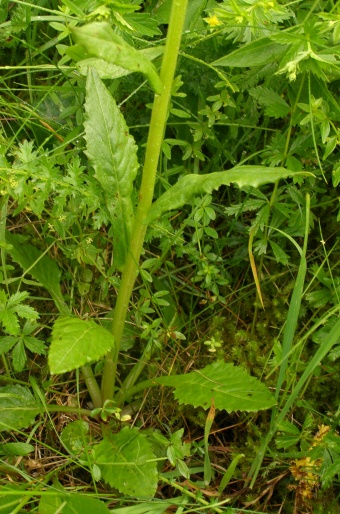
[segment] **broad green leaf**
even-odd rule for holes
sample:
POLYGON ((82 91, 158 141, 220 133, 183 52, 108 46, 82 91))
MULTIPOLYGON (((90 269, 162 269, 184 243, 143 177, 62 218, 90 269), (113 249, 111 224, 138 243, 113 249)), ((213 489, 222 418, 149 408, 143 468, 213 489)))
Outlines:
POLYGON ((79 44, 83 46, 90 56, 97 57, 104 60, 133 72, 141 72, 146 76, 155 92, 160 94, 162 89, 161 82, 154 65, 145 57, 114 32, 109 24, 105 22, 94 22, 82 27, 71 28, 75 41, 79 44))
POLYGON ((76 369, 93 361, 97 361, 105 355, 114 345, 113 335, 92 320, 84 320, 74 317, 60 317, 55 323, 52 332, 52 339, 48 357, 49 368, 52 374, 59 374, 76 369))
POLYGON ((157 464, 149 443, 146 436, 136 428, 124 427, 121 431, 116 434, 104 438, 102 442, 94 448, 95 462, 101 470, 103 479, 111 486, 117 489, 123 494, 140 498, 153 497, 156 492, 157 486, 157 464))
MULTIPOLYGON (((75 63, 77 68, 81 74, 87 77, 90 69, 91 68, 95 69, 101 79, 112 79, 117 78, 128 75, 133 72, 126 69, 106 61, 106 60, 94 57, 90 57, 92 58, 83 59, 75 63)), ((154 47, 148 48, 141 50, 137 50, 140 55, 152 60, 161 55, 164 51, 164 46, 158 46, 154 47)))
POLYGON ((17 343, 18 339, 18 337, 14 336, 7 336, 0 338, 0 355, 7 352, 17 343))
POLYGON ((0 387, 0 431, 9 430, 17 430, 29 427, 30 425, 34 423, 36 415, 38 414, 40 409, 35 399, 28 388, 20 385, 7 385, 9 386, 0 387))
POLYGON ((95 70, 90 70, 87 82, 87 94, 85 107, 87 116, 85 124, 85 138, 87 142, 87 154, 95 170, 95 177, 102 186, 107 207, 109 212, 112 225, 115 263, 117 267, 122 267, 125 261, 125 255, 129 243, 133 219, 133 205, 131 197, 133 189, 133 182, 136 176, 138 168, 137 149, 133 138, 129 135, 126 123, 115 101, 107 90, 95 70))
POLYGON ((239 411, 255 412, 259 410, 270 408, 276 404, 275 398, 263 383, 261 383, 258 379, 247 374, 242 368, 234 366, 233 364, 222 361, 218 361, 200 370, 196 370, 185 375, 177 375, 157 378, 154 380, 163 385, 175 387, 174 395, 180 404, 190 404, 196 407, 200 406, 206 409, 210 407, 213 398, 216 409, 223 409, 230 412, 239 411))
MULTIPOLYGON (((8 443, 4 444, 0 444, 0 453, 1 455, 12 456, 25 456, 34 451, 34 447, 30 444, 26 443, 8 443)), ((1 508, 0 511, 1 513, 1 508)))
POLYGON ((68 424, 62 431, 60 438, 62 442, 70 454, 74 456, 81 457, 84 450, 84 446, 89 444, 90 440, 89 436, 85 435, 89 432, 89 427, 88 423, 83 420, 77 420, 68 424))
MULTIPOLYGON (((182 178, 159 198, 152 206, 148 215, 145 221, 146 224, 150 224, 167 212, 181 207, 185 204, 190 202, 194 197, 200 194, 209 193, 223 185, 229 185, 236 182, 240 188, 247 186, 258 187, 264 184, 277 181, 281 179, 300 174, 285 169, 281 167, 247 166, 238 166, 229 170, 202 175, 192 174, 186 176, 182 178)), ((302 173, 302 175, 310 175, 307 173, 302 173)))
POLYGON ((60 285, 61 272, 56 262, 48 257, 46 254, 29 244, 20 244, 18 236, 9 232, 6 232, 6 241, 12 245, 12 247, 9 252, 13 260, 18 263, 22 267, 24 271, 28 273, 37 280, 48 290, 56 304, 60 312, 65 313, 69 311, 63 300, 60 285))
POLYGON ((212 63, 215 66, 244 67, 261 66, 279 60, 281 56, 285 53, 287 46, 272 41, 268 38, 262 38, 245 45, 238 49, 212 63))

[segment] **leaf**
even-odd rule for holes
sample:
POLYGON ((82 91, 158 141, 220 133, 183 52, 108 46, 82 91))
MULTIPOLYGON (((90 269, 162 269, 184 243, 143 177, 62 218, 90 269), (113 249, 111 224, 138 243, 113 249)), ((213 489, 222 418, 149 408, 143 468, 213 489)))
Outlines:
POLYGON ((18 263, 21 267, 44 286, 48 290, 60 311, 66 313, 68 309, 63 300, 60 285, 61 272, 56 262, 48 257, 48 256, 30 244, 20 244, 18 236, 9 232, 6 232, 6 239, 12 246, 9 252, 13 260, 18 263))
POLYGON ((230 412, 239 411, 255 412, 259 410, 270 408, 276 404, 275 398, 270 392, 265 385, 261 383, 258 379, 247 374, 242 368, 234 366, 233 364, 222 361, 218 361, 200 370, 196 370, 185 375, 178 375, 156 378, 155 381, 163 385, 175 387, 174 395, 180 404, 190 404, 196 407, 200 406, 206 409, 210 407, 213 398, 216 409, 223 409, 230 412))
POLYGON ((35 399, 28 388, 20 385, 7 385, 9 386, 0 387, 0 431, 9 430, 17 430, 29 427, 30 425, 34 423, 36 415, 39 413, 39 408, 35 399))
POLYGON ((245 45, 231 53, 223 57, 212 63, 212 65, 217 66, 240 67, 247 67, 260 66, 279 60, 286 50, 286 46, 272 41, 268 38, 262 38, 245 45))
POLYGON ((262 86, 258 86, 249 90, 249 94, 256 99, 259 103, 265 107, 265 114, 272 117, 277 118, 285 117, 290 111, 290 107, 280 95, 276 91, 262 86))
POLYGON ((152 497, 155 495, 157 487, 157 464, 149 443, 146 436, 136 428, 124 427, 121 431, 109 437, 104 437, 103 441, 94 448, 95 461, 101 470, 103 479, 111 486, 117 489, 123 494, 141 498, 152 497))
POLYGON ((162 89, 162 85, 154 65, 145 57, 114 32, 109 24, 105 22, 94 22, 82 27, 70 28, 76 42, 84 47, 89 55, 102 59, 133 72, 141 72, 147 77, 152 87, 156 93, 160 94, 162 89))
POLYGON ((42 496, 39 505, 39 514, 56 514, 57 512, 63 514, 74 514, 78 513, 95 514, 109 514, 110 511, 106 505, 101 501, 88 495, 83 495, 72 492, 72 494, 67 494, 60 491, 60 494, 46 496, 42 496))
POLYGON ((271 247, 276 261, 284 265, 288 265, 289 261, 289 257, 284 251, 278 244, 271 240, 269 240, 269 241, 271 247))
POLYGON ((17 343, 18 339, 18 337, 12 336, 5 336, 0 339, 0 355, 7 352, 17 343))
POLYGON ((124 264, 126 253, 129 243, 133 219, 133 205, 131 197, 133 189, 133 182, 136 176, 138 168, 137 149, 133 138, 129 134, 125 121, 115 101, 109 93, 95 71, 90 70, 87 82, 87 94, 85 107, 87 115, 87 119, 85 123, 85 138, 87 142, 87 154, 96 172, 96 178, 102 186, 107 207, 109 211, 112 225, 114 245, 114 255, 116 267, 120 267, 124 264))
MULTIPOLYGON (((263 184, 296 175, 298 174, 281 167, 247 166, 238 166, 229 170, 202 175, 192 174, 186 176, 180 179, 177 183, 164 193, 160 197, 152 206, 145 220, 145 224, 150 224, 167 212, 181 207, 185 204, 190 202, 196 195, 207 193, 211 193, 213 189, 217 189, 222 185, 229 185, 236 182, 240 188, 247 186, 258 187, 263 184)), ((308 175, 308 173, 303 173, 303 175, 308 175)))
POLYGON ((75 420, 77 421, 70 422, 62 431, 60 438, 69 453, 74 456, 81 458, 84 451, 84 445, 89 445, 90 441, 89 436, 85 435, 89 432, 89 427, 88 423, 82 420, 75 420))
MULTIPOLYGON (((19 443, 12 443, 0 444, 0 453, 1 455, 12 456, 25 456, 34 451, 34 447, 30 444, 26 443, 21 443, 17 442, 19 443)), ((1 508, 0 511, 1 513, 1 508)))
POLYGON ((16 371, 20 372, 24 369, 26 361, 26 355, 23 342, 24 341, 20 340, 19 341, 14 348, 12 354, 13 366, 15 370, 16 371))
MULTIPOLYGON (((94 57, 89 57, 91 58, 83 59, 75 63, 76 67, 83 76, 87 77, 89 72, 90 68, 94 68, 98 74, 101 79, 112 79, 122 77, 128 75, 133 72, 131 71, 106 61, 106 60, 94 57)), ((137 51, 140 55, 145 57, 148 59, 153 60, 164 52, 164 46, 159 46, 153 47, 140 50, 137 51)))
POLYGON ((48 361, 51 374, 59 374, 76 369, 92 361, 96 361, 103 357, 114 345, 113 335, 92 320, 83 320, 73 317, 59 317, 55 323, 52 332, 52 339, 48 357, 48 361))

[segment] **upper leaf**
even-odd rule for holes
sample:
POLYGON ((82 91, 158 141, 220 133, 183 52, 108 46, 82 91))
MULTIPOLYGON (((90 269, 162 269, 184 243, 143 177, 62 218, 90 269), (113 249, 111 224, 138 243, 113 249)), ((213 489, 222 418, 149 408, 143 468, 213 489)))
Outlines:
POLYGON ((17 430, 26 428, 33 424, 36 416, 39 412, 39 407, 29 389, 20 385, 9 385, 4 387, 0 387, 0 431, 9 430, 17 430))
POLYGON ((105 22, 94 22, 79 28, 71 28, 75 41, 79 44, 83 46, 89 55, 100 58, 104 60, 133 72, 141 72, 147 77, 152 87, 156 93, 160 94, 162 89, 161 82, 155 67, 146 57, 131 46, 122 38, 113 32, 109 24, 105 22))
POLYGON ((55 322, 52 333, 52 339, 48 359, 50 370, 52 374, 59 374, 76 369, 92 361, 97 361, 107 353, 114 345, 114 340, 112 334, 97 324, 92 320, 83 320, 73 317, 61 317, 55 322))
MULTIPOLYGON (((145 220, 145 224, 150 224, 158 218, 164 213, 181 207, 199 194, 207 193, 211 193, 213 189, 217 189, 222 185, 229 185, 236 182, 240 188, 247 186, 258 187, 266 183, 272 182, 298 174, 281 167, 247 166, 238 166, 229 170, 201 175, 194 174, 188 175, 182 178, 159 198, 152 206, 148 215, 145 220)), ((303 173, 303 175, 308 175, 308 173, 303 173)))
POLYGON ((238 49, 212 63, 215 66, 242 67, 262 66, 280 59, 285 52, 287 47, 286 46, 270 40, 269 38, 262 38, 245 45, 238 49))
POLYGON ((124 494, 136 497, 153 497, 157 488, 157 464, 149 443, 146 436, 136 428, 125 427, 120 432, 109 437, 104 437, 103 441, 95 447, 94 451, 96 464, 99 466, 104 480, 124 494))
POLYGON ((87 116, 85 124, 85 138, 87 142, 87 154, 96 172, 95 176, 103 188, 106 204, 109 211, 113 230, 114 252, 115 263, 119 268, 124 264, 126 253, 129 243, 133 219, 133 206, 131 196, 133 189, 133 182, 136 176, 138 168, 137 149, 133 138, 129 134, 127 125, 115 101, 109 93, 95 70, 91 69, 88 76, 87 85, 87 94, 85 107, 87 116))
POLYGON ((174 397, 181 403, 190 404, 196 407, 200 406, 206 409, 210 407, 214 398, 214 404, 217 409, 223 409, 230 412, 235 411, 242 411, 253 412, 264 409, 268 409, 276 404, 275 398, 263 383, 256 378, 249 375, 242 369, 224 361, 218 361, 200 370, 196 370, 185 375, 177 375, 157 378, 154 380, 163 385, 175 387, 174 397))

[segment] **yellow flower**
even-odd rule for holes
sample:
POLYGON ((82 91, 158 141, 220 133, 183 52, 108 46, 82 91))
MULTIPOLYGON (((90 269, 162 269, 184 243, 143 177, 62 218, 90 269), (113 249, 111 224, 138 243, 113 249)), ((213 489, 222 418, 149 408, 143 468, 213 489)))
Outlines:
POLYGON ((208 18, 204 18, 204 22, 205 20, 211 28, 221 25, 223 23, 221 23, 216 15, 213 15, 208 18))

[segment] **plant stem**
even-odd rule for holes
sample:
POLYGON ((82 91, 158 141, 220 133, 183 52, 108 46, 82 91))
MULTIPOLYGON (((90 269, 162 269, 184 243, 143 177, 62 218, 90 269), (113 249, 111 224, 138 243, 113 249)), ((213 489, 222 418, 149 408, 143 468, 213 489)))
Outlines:
POLYGON ((153 198, 156 175, 166 124, 173 80, 175 72, 187 5, 188 0, 173 0, 167 38, 160 76, 163 87, 162 93, 155 96, 152 112, 141 185, 139 197, 139 203, 136 214, 129 251, 123 272, 113 318, 112 332, 115 340, 115 348, 107 355, 103 373, 102 386, 103 402, 113 398, 118 357, 129 303, 137 274, 140 257, 143 247, 146 230, 145 219, 150 209, 153 198))

